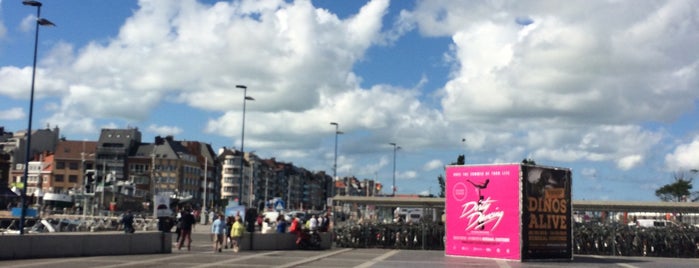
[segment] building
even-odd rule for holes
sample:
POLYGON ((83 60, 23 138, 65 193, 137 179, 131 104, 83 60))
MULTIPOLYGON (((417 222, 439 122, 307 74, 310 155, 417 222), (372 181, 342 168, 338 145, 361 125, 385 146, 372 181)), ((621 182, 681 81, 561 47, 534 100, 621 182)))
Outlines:
POLYGON ((73 193, 73 194, 82 193, 86 188, 93 189, 92 185, 86 185, 85 174, 87 170, 94 170, 95 156, 97 142, 91 141, 77 141, 61 140, 56 147, 53 157, 53 172, 49 187, 51 188, 50 192, 66 194, 73 193))
MULTIPOLYGON (((9 165, 9 170, 5 173, 8 179, 9 187, 21 188, 22 179, 24 175, 25 162, 27 161, 26 155, 27 143, 27 131, 19 131, 13 134, 4 131, 4 127, 0 131, 0 147, 4 153, 5 162, 9 165)), ((31 147, 29 151, 30 155, 29 161, 34 161, 38 160, 38 155, 44 152, 53 152, 59 141, 59 133, 60 131, 58 127, 51 129, 47 127, 46 129, 38 129, 31 132, 31 147)), ((30 195, 29 190, 26 194, 30 195)))
POLYGON ((197 203, 207 208, 212 208, 218 205, 222 205, 220 195, 220 191, 216 191, 220 188, 220 177, 219 162, 213 149, 211 144, 194 141, 180 141, 180 144, 186 148, 190 153, 196 157, 199 164, 200 173, 198 180, 199 187, 195 192, 194 197, 197 203))
POLYGON ((248 162, 244 158, 243 154, 237 150, 232 150, 224 147, 219 152, 218 158, 221 164, 221 184, 220 195, 222 200, 238 200, 242 203, 246 203, 249 202, 251 193, 250 189, 251 185, 252 171, 248 162), (241 160, 243 169, 241 172, 241 160), (241 176, 242 178, 242 186, 241 183, 241 176))

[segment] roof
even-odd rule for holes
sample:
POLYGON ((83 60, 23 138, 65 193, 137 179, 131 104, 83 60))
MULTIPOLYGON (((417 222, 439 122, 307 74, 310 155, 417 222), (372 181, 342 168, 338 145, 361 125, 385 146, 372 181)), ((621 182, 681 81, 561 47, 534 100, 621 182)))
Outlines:
POLYGON ((55 159, 82 159, 83 151, 85 154, 86 159, 94 158, 94 155, 87 157, 91 154, 94 154, 96 150, 97 142, 93 141, 81 141, 63 140, 58 142, 55 151, 55 159))
MULTIPOLYGON (((652 202, 630 201, 599 201, 573 200, 572 205, 574 211, 593 211, 628 212, 664 212, 699 213, 699 202, 652 202)), ((429 198, 425 197, 421 198, 409 197, 374 197, 352 196, 335 196, 334 200, 340 202, 346 202, 362 204, 370 204, 378 206, 391 207, 432 207, 443 208, 445 205, 445 198, 429 198)))

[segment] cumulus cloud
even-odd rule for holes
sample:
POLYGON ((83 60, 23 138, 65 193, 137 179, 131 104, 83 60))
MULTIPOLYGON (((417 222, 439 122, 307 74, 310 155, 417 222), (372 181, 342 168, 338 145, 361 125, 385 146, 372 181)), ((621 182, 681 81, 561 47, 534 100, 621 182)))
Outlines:
MULTIPOLYGON (((453 44, 446 56, 454 65, 451 79, 444 85, 442 102, 445 118, 453 125, 466 125, 475 129, 467 134, 470 147, 475 145, 484 150, 504 150, 503 146, 525 143, 533 158, 569 162, 582 160, 593 161, 614 161, 619 169, 626 170, 639 166, 651 149, 663 139, 662 130, 645 130, 639 125, 649 121, 668 122, 691 110, 699 94, 695 89, 699 84, 697 62, 699 51, 689 47, 699 41, 694 18, 699 4, 691 1, 678 1, 638 7, 633 13, 621 12, 628 7, 619 3, 594 3, 604 7, 598 19, 580 16, 578 4, 562 7, 543 2, 532 5, 515 2, 464 3, 457 1, 421 1, 410 16, 421 32, 430 35, 452 37, 453 44), (610 20, 601 19, 616 13, 623 14, 610 20), (523 17, 528 18, 527 23, 520 22, 523 17)), ((517 161, 513 157, 502 154, 497 160, 517 161)))
POLYGON ((157 135, 164 136, 173 135, 171 136, 176 136, 184 131, 180 128, 175 126, 166 126, 156 125, 152 124, 154 125, 149 125, 146 130, 157 135))
POLYGON ((441 160, 437 159, 433 159, 425 164, 423 167, 424 172, 425 171, 428 171, 438 169, 443 169, 445 165, 444 164, 441 160))
POLYGON ((685 144, 681 144, 676 147, 673 152, 670 153, 665 156, 665 164, 669 170, 678 171, 686 170, 699 169, 699 136, 697 136, 690 142, 685 144))
POLYGON ((0 110, 0 119, 5 120, 17 120, 21 119, 25 117, 25 115, 24 111, 20 108, 16 107, 17 108, 12 108, 5 110, 0 110))
MULTIPOLYGON (((562 6, 555 2, 492 1, 488 2, 440 0, 417 2, 412 10, 389 13, 389 0, 373 0, 343 19, 329 10, 315 7, 311 1, 221 1, 210 5, 196 1, 141 0, 113 38, 78 46, 58 41, 39 61, 36 80, 42 82, 37 97, 52 114, 43 120, 73 133, 96 133, 99 126, 120 127, 120 121, 137 124, 148 120, 155 106, 166 104, 184 105, 208 112, 203 133, 238 139, 242 122, 243 92, 235 86, 244 84, 255 101, 246 102, 246 144, 282 159, 307 159, 320 154, 322 163, 314 163, 309 169, 330 170, 329 149, 320 147, 333 131, 330 121, 341 122, 343 137, 337 171, 371 177, 392 164, 388 141, 401 145, 408 156, 422 150, 467 151, 467 161, 480 163, 517 162, 526 157, 540 162, 611 162, 621 171, 642 167, 671 136, 661 128, 647 128, 648 123, 672 123, 694 109, 699 95, 699 51, 695 47, 699 40, 696 1, 640 2, 629 12, 628 2, 572 2, 562 6), (413 88, 375 82, 367 84, 355 70, 374 46, 404 46, 402 38, 412 31, 418 31, 422 38, 440 37, 448 40, 441 64, 448 64, 450 72, 424 77, 413 88), (443 79, 436 92, 423 88, 443 79), (365 153, 375 153, 368 161, 365 153)), ((0 94, 15 99, 26 98, 32 68, 25 66, 1 66, 0 71, 0 94)), ((664 159, 669 168, 690 167, 697 140, 679 146, 664 159)), ((420 172, 398 167, 398 179, 418 178, 442 166, 441 157, 430 155, 415 165, 420 172)), ((165 126, 154 124, 146 129, 155 133, 179 134, 190 126, 165 126)), ((26 16, 18 29, 32 31, 35 18, 26 16)), ((592 176, 598 169, 586 166, 583 176, 592 176)), ((11 109, 13 118, 22 110, 11 109)))

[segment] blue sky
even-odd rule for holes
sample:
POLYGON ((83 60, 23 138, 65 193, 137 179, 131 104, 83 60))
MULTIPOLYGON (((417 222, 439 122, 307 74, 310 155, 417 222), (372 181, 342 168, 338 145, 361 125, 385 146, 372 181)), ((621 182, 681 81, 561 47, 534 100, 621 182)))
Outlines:
MULTIPOLYGON (((255 101, 247 102, 245 149, 266 158, 271 157, 313 170, 333 172, 334 122, 340 123, 338 175, 377 179, 391 189, 393 159, 392 141, 401 147, 396 156, 396 182, 399 193, 438 193, 437 176, 462 153, 470 164, 513 163, 529 157, 540 164, 573 169, 573 199, 657 201, 654 190, 673 181, 673 174, 699 168, 699 54, 699 1, 617 1, 571 2, 561 6, 560 1, 228 1, 158 0, 44 1, 41 14, 58 26, 40 30, 33 128, 59 125, 63 136, 72 140, 97 140, 100 128, 139 127, 147 143, 157 135, 174 135, 176 139, 210 142, 214 148, 240 146, 243 92, 234 86, 243 83, 255 101)), ((36 9, 22 5, 20 0, 0 1, 0 124, 8 131, 26 130, 36 9)))

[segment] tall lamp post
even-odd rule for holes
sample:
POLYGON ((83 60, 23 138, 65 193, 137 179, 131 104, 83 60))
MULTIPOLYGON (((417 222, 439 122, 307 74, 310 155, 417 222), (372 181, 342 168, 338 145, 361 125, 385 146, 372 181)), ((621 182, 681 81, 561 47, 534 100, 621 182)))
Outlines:
POLYGON ((402 147, 399 146, 395 143, 388 143, 393 146, 393 173, 392 192, 392 196, 395 196, 396 190, 396 184, 395 180, 396 172, 396 151, 402 147))
POLYGON ((22 205, 19 226, 19 233, 24 235, 24 223, 27 211, 26 193, 27 189, 28 171, 29 163, 32 159, 31 152, 31 134, 33 111, 35 80, 39 30, 39 26, 55 26, 55 24, 48 20, 40 17, 42 3, 37 1, 32 1, 24 0, 21 4, 28 6, 33 6, 37 8, 37 13, 33 59, 33 64, 30 97, 30 102, 28 118, 27 136, 27 140, 25 156, 25 164, 23 177, 22 179, 23 187, 21 191, 21 199, 22 205))
POLYGON ((247 87, 244 85, 236 85, 236 88, 240 88, 244 90, 243 107, 242 133, 241 136, 241 151, 240 166, 239 189, 239 193, 238 197, 239 203, 242 203, 243 187, 243 176, 244 148, 244 144, 245 124, 246 102, 248 100, 254 101, 254 98, 247 96, 247 87))
POLYGON ((329 123, 335 126, 335 140, 334 155, 333 176, 333 181, 331 187, 331 197, 335 197, 335 181, 337 178, 337 160, 338 140, 338 136, 339 134, 343 134, 343 132, 339 131, 339 123, 333 122, 329 123))

